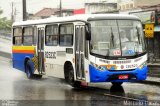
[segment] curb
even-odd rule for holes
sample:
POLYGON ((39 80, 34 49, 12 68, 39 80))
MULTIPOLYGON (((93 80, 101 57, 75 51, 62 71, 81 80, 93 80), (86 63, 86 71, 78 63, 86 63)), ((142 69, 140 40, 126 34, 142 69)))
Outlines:
POLYGON ((9 58, 4 57, 0 56, 0 61, 11 62, 11 59, 9 58))
POLYGON ((149 68, 150 67, 160 67, 160 64, 154 63, 156 64, 149 64, 151 63, 147 64, 149 68))
POLYGON ((4 58, 2 57, 6 58, 11 59, 11 53, 7 53, 7 52, 0 51, 0 57, 4 58))
POLYGON ((145 84, 156 85, 160 85, 160 82, 148 80, 144 81, 137 82, 140 83, 145 84))

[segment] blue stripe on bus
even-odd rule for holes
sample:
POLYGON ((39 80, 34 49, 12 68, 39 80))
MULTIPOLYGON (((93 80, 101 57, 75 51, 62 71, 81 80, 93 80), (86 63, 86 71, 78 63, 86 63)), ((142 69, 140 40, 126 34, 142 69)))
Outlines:
POLYGON ((90 76, 90 82, 130 82, 135 81, 135 80, 118 80, 118 79, 116 80, 108 81, 109 77, 113 75, 118 75, 127 74, 131 74, 136 76, 136 80, 137 81, 145 80, 147 77, 148 67, 146 66, 141 69, 137 68, 135 70, 129 71, 112 72, 111 72, 107 70, 101 71, 95 68, 94 66, 90 65, 89 64, 90 76))
POLYGON ((13 68, 15 68, 25 72, 25 69, 24 62, 26 58, 33 58, 34 54, 27 54, 17 53, 13 53, 12 57, 13 59, 12 58, 13 64, 13 68))

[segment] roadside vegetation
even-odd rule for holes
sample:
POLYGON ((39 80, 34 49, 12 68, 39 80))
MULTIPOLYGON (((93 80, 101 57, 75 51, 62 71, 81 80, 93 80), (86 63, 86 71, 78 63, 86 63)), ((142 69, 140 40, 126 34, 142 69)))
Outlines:
POLYGON ((0 8, 0 35, 9 35, 11 33, 12 21, 7 19, 6 17, 2 17, 3 10, 0 8))

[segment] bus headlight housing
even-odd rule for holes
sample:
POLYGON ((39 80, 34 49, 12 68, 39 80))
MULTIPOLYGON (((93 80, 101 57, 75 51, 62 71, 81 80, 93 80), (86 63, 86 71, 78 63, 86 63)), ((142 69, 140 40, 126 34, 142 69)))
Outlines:
POLYGON ((92 66, 93 66, 97 69, 101 71, 104 71, 105 69, 103 67, 96 64, 92 62, 90 62, 92 66))
POLYGON ((138 68, 141 69, 148 64, 146 63, 148 62, 146 62, 142 63, 138 68))

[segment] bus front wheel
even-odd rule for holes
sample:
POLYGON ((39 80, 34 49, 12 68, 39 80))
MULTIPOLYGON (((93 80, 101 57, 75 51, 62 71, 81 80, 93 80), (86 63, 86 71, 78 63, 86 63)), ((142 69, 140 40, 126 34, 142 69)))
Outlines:
POLYGON ((122 82, 112 82, 111 81, 112 85, 116 86, 120 86, 124 83, 122 82))
POLYGON ((25 65, 25 72, 28 79, 29 79, 33 78, 33 74, 31 66, 31 60, 28 60, 25 65))
POLYGON ((79 81, 75 81, 74 78, 74 73, 73 68, 74 67, 70 66, 67 68, 69 69, 68 72, 68 76, 66 77, 67 79, 66 80, 71 86, 75 88, 79 88, 81 86, 81 82, 79 81))

